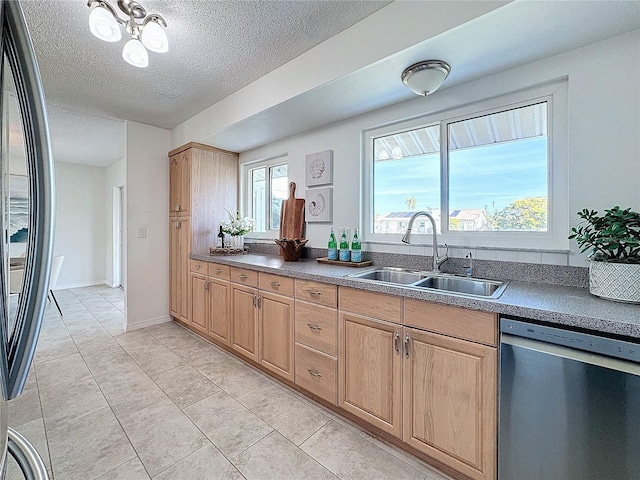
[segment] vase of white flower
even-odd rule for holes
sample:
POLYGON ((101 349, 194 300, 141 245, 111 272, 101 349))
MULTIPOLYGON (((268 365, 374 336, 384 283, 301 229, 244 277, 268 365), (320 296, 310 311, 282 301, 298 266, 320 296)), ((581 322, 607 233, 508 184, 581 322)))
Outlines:
POLYGON ((252 231, 254 224, 254 220, 249 217, 241 217, 240 212, 236 211, 234 215, 231 212, 227 211, 230 220, 221 223, 222 231, 230 236, 230 247, 236 249, 244 249, 244 235, 252 231))

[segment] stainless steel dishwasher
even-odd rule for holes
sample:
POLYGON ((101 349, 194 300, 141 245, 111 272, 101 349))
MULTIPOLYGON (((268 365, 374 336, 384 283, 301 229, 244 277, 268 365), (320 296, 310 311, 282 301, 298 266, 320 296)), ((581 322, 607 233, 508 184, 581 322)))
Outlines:
POLYGON ((554 328, 502 317, 500 323, 499 467, 498 480, 640 480, 640 353, 640 345, 632 342, 554 328))

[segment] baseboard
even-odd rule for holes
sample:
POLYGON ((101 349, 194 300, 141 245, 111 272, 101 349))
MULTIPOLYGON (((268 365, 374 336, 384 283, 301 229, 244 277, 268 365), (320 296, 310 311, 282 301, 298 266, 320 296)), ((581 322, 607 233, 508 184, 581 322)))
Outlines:
POLYGON ((106 280, 100 280, 98 281, 84 282, 80 283, 66 284, 57 284, 54 291, 61 290, 76 288, 88 287, 92 286, 101 285, 109 286, 106 280))
POLYGON ((168 315, 163 316, 149 319, 148 319, 133 323, 134 324, 127 323, 125 326, 125 331, 127 332, 159 324, 164 323, 171 321, 171 317, 168 315))

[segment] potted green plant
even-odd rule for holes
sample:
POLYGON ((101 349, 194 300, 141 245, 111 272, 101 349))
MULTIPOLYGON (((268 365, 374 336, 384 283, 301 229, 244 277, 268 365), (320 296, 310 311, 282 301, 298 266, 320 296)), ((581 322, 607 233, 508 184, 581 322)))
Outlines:
POLYGON ((628 208, 623 210, 618 205, 604 211, 604 215, 599 215, 597 211, 585 209, 577 213, 581 220, 576 227, 572 227, 569 239, 575 239, 582 252, 590 252, 589 259, 589 273, 590 293, 603 298, 630 303, 640 303, 640 214, 628 208))

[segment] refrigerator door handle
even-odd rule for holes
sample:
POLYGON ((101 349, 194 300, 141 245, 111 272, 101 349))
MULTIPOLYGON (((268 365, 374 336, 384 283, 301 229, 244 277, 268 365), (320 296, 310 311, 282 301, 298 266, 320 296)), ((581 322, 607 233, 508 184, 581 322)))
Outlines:
POLYGON ((29 225, 23 287, 18 306, 13 330, 9 331, 7 304, 0 311, 0 350, 0 365, 4 370, 6 381, 2 386, 2 392, 5 400, 10 400, 21 394, 32 362, 43 316, 48 289, 53 249, 54 201, 54 168, 47 114, 43 88, 33 47, 19 2, 3 1, 3 50, 12 72, 4 72, 3 76, 12 73, 24 132, 27 169, 29 181, 29 225))
POLYGON ((9 452, 16 461, 23 473, 25 479, 30 480, 49 480, 49 475, 43 461, 32 444, 19 433, 10 427, 8 429, 8 442, 7 447, 9 452))

